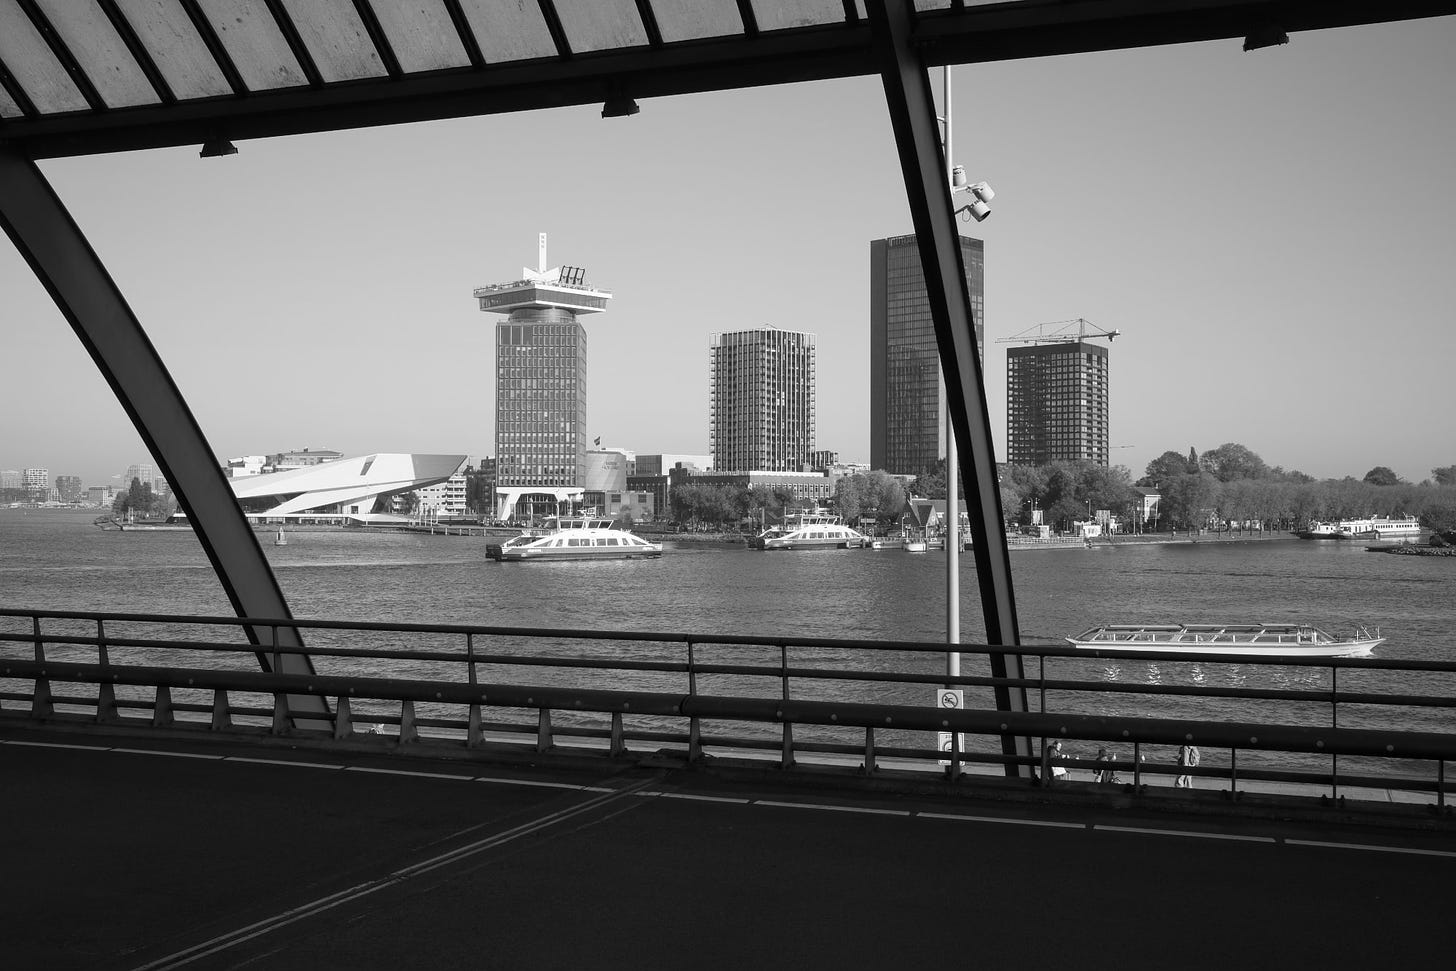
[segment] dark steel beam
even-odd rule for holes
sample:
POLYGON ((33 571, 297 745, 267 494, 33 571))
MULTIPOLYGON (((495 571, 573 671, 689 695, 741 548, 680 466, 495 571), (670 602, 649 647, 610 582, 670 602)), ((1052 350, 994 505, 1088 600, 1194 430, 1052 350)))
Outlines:
MULTIPOLYGON (((911 0, 870 0, 867 10, 882 68, 883 83, 912 216, 959 455, 987 640, 991 645, 1020 645, 1008 549, 1006 544, 992 434, 970 304, 931 83, 925 65, 913 44, 911 0)), ((994 688, 998 711, 1026 712, 1025 688, 994 688)), ((1023 677, 1020 654, 999 654, 990 659, 993 677, 1023 677)), ((1030 756, 1030 740, 1017 736, 1003 736, 1004 754, 1030 756)), ((1019 771, 1008 764, 1008 773, 1019 771)))
MULTIPOLYGON (((290 610, 260 546, 192 413, 129 305, 85 237, 37 166, 11 149, 0 144, 0 223, 66 318, 125 409, 185 510, 230 602, 240 617, 292 618, 290 610)), ((328 726, 331 715, 321 699, 308 695, 290 695, 289 704, 299 727, 328 726)), ((277 654, 277 671, 289 674, 313 674, 311 661, 304 656, 277 654)), ((273 628, 247 628, 249 642, 262 648, 274 645, 273 628)), ((302 646, 301 636, 295 627, 278 627, 279 647, 302 646)), ((257 654, 264 670, 274 670, 274 659, 261 650, 257 654)))
MULTIPOLYGON (((749 0, 738 0, 743 34, 620 50, 572 54, 552 0, 538 0, 558 51, 557 57, 340 83, 324 83, 285 14, 279 20, 313 86, 243 93, 235 68, 227 73, 238 96, 180 103, 0 120, 0 141, 23 143, 27 157, 40 158, 195 144, 214 136, 248 139, 557 107, 602 104, 612 83, 630 75, 633 97, 639 99, 879 73, 865 20, 786 30, 760 31, 749 0)), ((1244 37, 1253 27, 1274 22, 1288 32, 1456 14, 1456 0, 1387 0, 1379 4, 1347 0, 1070 0, 1059 3, 1014 3, 925 12, 915 18, 913 43, 927 67, 1244 37)), ((179 0, 226 72, 229 61, 194 0, 179 0)), ((269 0, 269 10, 282 10, 279 0, 269 0)), ((1230 57, 1245 56, 1231 45, 1230 57)))

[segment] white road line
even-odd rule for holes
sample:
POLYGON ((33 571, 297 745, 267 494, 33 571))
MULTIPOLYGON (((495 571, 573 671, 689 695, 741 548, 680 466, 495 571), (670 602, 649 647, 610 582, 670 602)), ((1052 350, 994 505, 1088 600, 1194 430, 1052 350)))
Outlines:
POLYGON ((225 756, 201 753, 175 752, 133 748, 113 747, 108 750, 117 753, 147 755, 174 758, 185 758, 205 760, 222 760, 225 756))
POLYGON ((20 740, 6 740, 1 744, 25 747, 65 749, 100 752, 108 751, 110 747, 78 744, 40 742, 20 740))
POLYGON ((538 818, 506 831, 445 852, 384 876, 326 896, 200 943, 139 967, 135 971, 157 971, 161 969, 182 967, 299 921, 369 895, 402 882, 536 832, 632 794, 649 780, 644 780, 639 785, 595 796, 577 805, 538 818))
POLYGON ((539 788, 547 788, 577 791, 584 789, 583 785, 551 782, 480 776, 475 778, 476 782, 539 788))
POLYGON ((1285 838, 1285 845, 1294 845, 1327 848, 1358 850, 1389 853, 1429 856, 1437 857, 1456 858, 1456 851, 1428 850, 1424 849, 1363 844, 1342 843, 1285 838))
POLYGON ((275 759, 267 759, 232 756, 225 756, 224 761, 252 764, 271 765, 291 767, 310 768, 336 770, 342 770, 345 766, 338 764, 317 763, 311 762, 275 759))
MULTIPOLYGON (((745 805, 750 804, 751 800, 743 798, 720 797, 687 793, 667 792, 655 792, 649 794, 659 796, 663 798, 696 801, 745 805)), ((649 793, 638 793, 643 796, 649 793)))
POLYGON ((1267 843, 1276 843, 1274 837, 1230 834, 1200 831, 1188 831, 1154 828, 1130 827, 1102 824, 1093 824, 1090 828, 1096 831, 1118 832, 1164 836, 1176 836, 1205 839, 1228 840, 1267 843))
POLYGON ((824 804, 790 802, 767 800, 751 800, 752 805, 782 808, 791 808, 808 809, 871 815, 883 815, 909 817, 910 811, 906 810, 892 810, 824 804))
POLYGON ((990 817, 956 814, 947 814, 921 811, 914 814, 920 818, 943 819, 947 820, 1035 826, 1086 830, 1089 824, 1056 821, 1005 817, 990 817))
POLYGON ((473 781, 475 776, 442 773, 438 773, 359 766, 345 766, 344 771, 389 775, 442 779, 458 781, 473 781))

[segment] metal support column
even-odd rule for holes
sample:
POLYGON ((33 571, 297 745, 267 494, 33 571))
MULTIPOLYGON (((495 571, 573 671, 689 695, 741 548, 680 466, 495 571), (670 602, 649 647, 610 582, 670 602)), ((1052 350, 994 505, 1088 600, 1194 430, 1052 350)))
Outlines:
MULTIPOLYGON (((104 376, 179 499, 233 607, 240 617, 291 619, 291 612, 261 549, 193 415, 132 310, 90 244, 33 161, 0 144, 0 224, 57 305, 104 376)), ((288 697, 289 710, 296 728, 330 729, 328 705, 319 697, 303 695, 288 697)), ((309 658, 281 653, 278 669, 287 674, 313 674, 309 658)), ((303 643, 297 629, 281 626, 278 647, 298 647, 303 643)), ((251 644, 273 643, 270 628, 247 629, 251 644)), ((265 671, 273 669, 268 656, 259 651, 259 661, 265 671)))
MULTIPOLYGON (((919 249, 959 455, 987 638, 992 645, 1020 645, 989 416, 974 333, 973 315, 964 282, 964 271, 949 188, 949 175, 942 157, 936 110, 929 74, 913 40, 913 12, 910 0, 869 0, 867 8, 919 249)), ((1027 711, 1026 690, 997 685, 994 693, 998 710, 1027 711)), ((994 655, 990 665, 994 677, 1023 678, 1021 654, 994 655)), ((1033 753, 1030 738, 1005 737, 1002 753, 1030 759, 1033 753)), ((1007 765, 1007 775, 1030 774, 1030 761, 1022 766, 1007 765)))

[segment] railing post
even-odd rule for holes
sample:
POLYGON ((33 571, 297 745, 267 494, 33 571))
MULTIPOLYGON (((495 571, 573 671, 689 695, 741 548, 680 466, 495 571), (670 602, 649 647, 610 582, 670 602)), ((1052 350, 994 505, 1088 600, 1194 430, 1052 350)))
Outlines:
MULTIPOLYGON (((98 686, 96 721, 100 723, 110 723, 119 719, 114 686, 111 682, 103 680, 98 686)), ((109 667, 109 657, 105 639, 104 622, 103 618, 97 618, 98 664, 104 669, 109 667)))
POLYGON ((164 685, 158 685, 155 693, 152 723, 153 727, 166 727, 173 724, 173 710, 169 686, 164 685))
MULTIPOLYGON (((783 717, 783 741, 781 761, 781 768, 786 769, 792 768, 794 764, 792 722, 785 709, 783 717)), ((786 644, 780 644, 781 660, 782 694, 784 702, 790 701, 790 692, 788 670, 788 649, 786 644)))
POLYGON ((960 757, 960 731, 951 730, 950 735, 950 764, 948 768, 948 777, 953 782, 958 780, 961 774, 960 757))
POLYGON ((334 731, 333 736, 335 740, 346 740, 352 737, 353 732, 352 727, 351 705, 348 696, 340 695, 336 702, 334 731))
MULTIPOLYGON (((481 707, 478 702, 472 702, 468 709, 468 718, 466 747, 474 747, 480 745, 483 739, 481 707)), ((473 648, 473 632, 466 632, 468 677, 469 684, 473 687, 477 686, 477 671, 473 648)))
MULTIPOLYGON (((700 719, 696 714, 690 715, 689 724, 688 757, 689 762, 697 762, 702 756, 700 728, 700 719)), ((688 693, 690 698, 694 698, 696 694, 696 675, 694 642, 690 637, 687 641, 688 693)))
POLYGON ((288 711, 288 707, 285 695, 279 692, 275 692, 273 714, 271 729, 271 735, 284 735, 289 734, 291 727, 288 711))
POLYGON ((1230 772, 1230 793, 1232 798, 1237 798, 1238 793, 1237 788, 1237 748, 1230 750, 1231 757, 1230 772))
POLYGON ((1142 762, 1140 750, 1140 742, 1135 740, 1133 744, 1134 778, 1134 792, 1140 792, 1142 787, 1141 776, 1141 766, 1142 762))
POLYGON ((865 757, 864 770, 867 775, 873 775, 877 770, 875 758, 875 730, 873 726, 867 726, 865 730, 865 757))
POLYGON ((230 716, 230 705, 227 691, 223 689, 214 689, 214 695, 211 722, 211 731, 228 731, 233 727, 230 716))
MULTIPOLYGON (((32 701, 32 718, 50 718, 54 713, 51 690, 48 677, 44 668, 35 680, 32 701)), ((33 630, 34 656, 36 661, 43 664, 46 660, 41 635, 39 616, 32 616, 33 630)))
MULTIPOLYGON (((1337 695, 1338 673, 1338 667, 1331 665, 1331 728, 1338 728, 1338 700, 1337 695)), ((1331 754, 1331 800, 1338 800, 1338 754, 1331 754)))
POLYGON ((538 728, 537 751, 543 753, 553 749, 551 717, 549 709, 544 707, 538 710, 538 728))
POLYGON ((616 757, 628 754, 624 739, 622 713, 613 711, 611 721, 611 731, 609 747, 609 756, 616 757))
POLYGON ((413 700, 406 699, 401 702, 400 727, 398 745, 412 744, 418 741, 418 734, 413 700))
POLYGON ((1446 802, 1445 799, 1445 760, 1440 758, 1437 762, 1437 806, 1438 810, 1444 810, 1446 802))

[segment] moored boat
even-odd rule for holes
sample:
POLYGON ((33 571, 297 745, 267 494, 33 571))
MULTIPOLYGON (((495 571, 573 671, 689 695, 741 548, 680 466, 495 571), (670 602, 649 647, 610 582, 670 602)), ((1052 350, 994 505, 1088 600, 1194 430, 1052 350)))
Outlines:
POLYGON ((603 560, 659 557, 662 553, 662 545, 645 540, 626 530, 616 528, 612 520, 587 517, 563 517, 547 521, 546 527, 540 531, 523 533, 500 544, 487 545, 487 556, 500 561, 567 560, 603 560))
POLYGON ((787 519, 783 524, 767 528, 763 532, 747 541, 747 546, 752 549, 767 550, 822 549, 831 548, 862 548, 870 545, 870 538, 857 530, 842 523, 837 516, 814 514, 805 514, 787 519))
POLYGON ((1361 628, 1348 638, 1339 638, 1311 625, 1303 624, 1135 624, 1131 625, 1101 625, 1065 639, 1075 647, 1089 649, 1280 657, 1346 657, 1369 656, 1386 638, 1361 628))
POLYGON ((1340 525, 1340 538, 1358 538, 1382 540, 1391 539, 1402 539, 1420 536, 1421 529, 1418 519, 1412 515, 1397 519, 1379 516, 1372 519, 1343 521, 1340 525))

